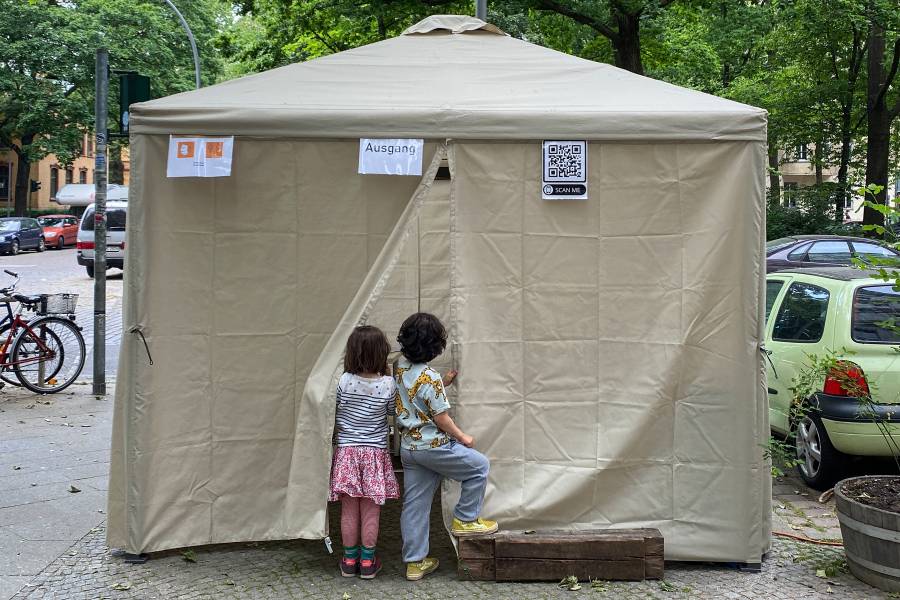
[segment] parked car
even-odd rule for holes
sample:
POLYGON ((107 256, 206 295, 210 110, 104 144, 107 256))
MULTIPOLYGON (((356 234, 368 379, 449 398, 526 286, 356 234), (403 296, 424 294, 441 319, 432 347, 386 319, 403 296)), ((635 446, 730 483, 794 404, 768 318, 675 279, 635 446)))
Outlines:
POLYGON ((52 248, 61 249, 68 245, 74 245, 77 239, 78 225, 78 218, 71 215, 45 215, 37 219, 42 227, 46 245, 52 248))
MULTIPOLYGON (((107 237, 106 262, 107 268, 123 268, 125 255, 125 236, 127 209, 127 202, 107 202, 106 208, 107 226, 107 237)), ((77 238, 77 261, 79 265, 85 266, 88 276, 94 278, 95 238, 94 224, 95 204, 90 204, 82 216, 77 238)))
POLYGON ((851 456, 891 456, 891 450, 874 420, 860 415, 860 400, 849 395, 855 390, 869 389, 876 416, 896 429, 895 438, 900 441, 900 354, 895 349, 900 343, 900 334, 889 325, 891 319, 900 318, 900 293, 889 283, 872 277, 869 272, 850 267, 828 267, 785 271, 768 275, 766 282, 766 318, 765 349, 770 359, 767 363, 770 427, 778 434, 787 435, 795 431, 800 474, 809 485, 818 489, 827 489, 839 478, 851 456), (828 350, 841 352, 843 348, 850 352, 840 367, 846 376, 833 373, 823 377, 820 390, 807 400, 810 410, 796 418, 791 417, 792 387, 796 376, 813 355, 824 358, 828 350), (846 375, 855 380, 849 392, 846 375))
POLYGON ((768 241, 766 245, 766 263, 767 273, 794 268, 852 265, 852 257, 868 258, 900 258, 900 252, 876 240, 866 238, 825 235, 799 235, 768 241))
POLYGON ((29 249, 34 249, 42 253, 46 247, 42 227, 36 219, 23 217, 0 218, 0 252, 13 255, 18 254, 20 250, 29 249))

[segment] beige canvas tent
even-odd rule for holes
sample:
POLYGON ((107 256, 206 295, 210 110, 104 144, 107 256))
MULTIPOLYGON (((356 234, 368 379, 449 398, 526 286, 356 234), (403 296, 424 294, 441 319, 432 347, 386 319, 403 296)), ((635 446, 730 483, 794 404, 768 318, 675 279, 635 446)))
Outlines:
POLYGON ((670 559, 759 562, 769 543, 770 480, 761 445, 769 436, 761 344, 766 120, 763 111, 532 45, 469 17, 431 17, 394 39, 136 106, 132 114, 132 175, 124 339, 117 384, 109 504, 109 544, 135 553, 219 542, 325 537, 334 387, 346 334, 359 321, 380 325, 393 339, 401 319, 416 309, 434 311, 449 323, 452 344, 442 360, 462 371, 453 399, 457 418, 492 462, 485 512, 509 528, 659 527, 670 559), (167 178, 168 135, 235 135, 231 176, 218 178, 167 178), (587 200, 542 200, 542 140, 587 140, 587 200), (424 176, 359 175, 359 138, 424 138, 424 176), (434 180, 441 161, 448 163, 452 178, 434 180), (144 334, 155 362, 151 367, 139 333, 144 334))

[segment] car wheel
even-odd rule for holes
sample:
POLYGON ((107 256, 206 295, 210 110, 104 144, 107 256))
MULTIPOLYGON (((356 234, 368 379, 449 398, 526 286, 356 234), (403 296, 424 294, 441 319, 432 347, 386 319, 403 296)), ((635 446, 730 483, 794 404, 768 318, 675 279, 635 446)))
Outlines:
POLYGON ((11 243, 9 253, 11 255, 17 255, 19 252, 19 241, 14 239, 11 243))
POLYGON ((833 447, 820 417, 814 414, 805 414, 797 424, 795 442, 799 473, 806 484, 817 490, 826 490, 832 487, 841 476, 844 470, 846 462, 845 456, 833 447))
POLYGON ((60 250, 64 249, 65 244, 65 240, 61 235, 57 240, 57 249, 60 250))
POLYGON ((40 238, 39 243, 36 249, 38 253, 39 252, 44 252, 46 249, 46 243, 44 237, 40 238))
POLYGON ((94 278, 95 274, 94 266, 92 265, 87 265, 86 268, 87 274, 90 278, 94 278))

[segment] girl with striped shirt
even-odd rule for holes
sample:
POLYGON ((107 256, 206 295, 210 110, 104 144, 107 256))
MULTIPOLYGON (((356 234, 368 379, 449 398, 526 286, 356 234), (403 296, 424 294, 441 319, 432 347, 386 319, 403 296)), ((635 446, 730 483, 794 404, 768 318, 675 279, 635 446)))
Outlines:
POLYGON ((387 362, 390 346, 384 333, 376 327, 362 326, 355 329, 348 340, 344 360, 344 372, 338 384, 335 429, 336 444, 331 475, 330 501, 341 500, 341 533, 344 552, 340 565, 342 576, 373 579, 381 569, 381 561, 375 554, 381 507, 388 498, 399 499, 399 489, 387 447, 388 428, 387 416, 395 413, 396 384, 389 372, 387 362))

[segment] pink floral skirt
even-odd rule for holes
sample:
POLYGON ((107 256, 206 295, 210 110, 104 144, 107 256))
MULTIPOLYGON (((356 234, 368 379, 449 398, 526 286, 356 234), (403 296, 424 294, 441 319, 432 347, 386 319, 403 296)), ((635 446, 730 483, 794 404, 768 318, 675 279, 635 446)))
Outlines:
POLYGON ((353 497, 368 498, 380 505, 384 504, 386 499, 395 499, 400 497, 398 483, 394 474, 390 456, 386 449, 367 446, 344 446, 336 448, 333 460, 329 499, 333 501, 338 500, 342 494, 353 497))

